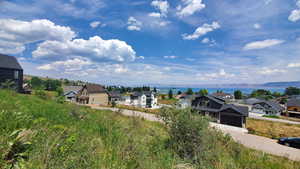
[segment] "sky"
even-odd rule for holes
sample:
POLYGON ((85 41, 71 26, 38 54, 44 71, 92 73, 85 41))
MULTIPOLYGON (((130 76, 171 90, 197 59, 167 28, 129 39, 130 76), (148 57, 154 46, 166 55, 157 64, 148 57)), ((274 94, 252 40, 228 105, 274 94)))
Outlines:
POLYGON ((87 1, 75 0, 0 0, 0 53, 11 55, 17 57, 26 74, 88 81, 108 85, 182 85, 225 84, 250 83, 261 83, 279 81, 300 81, 300 0, 157 0, 91 0, 87 1))

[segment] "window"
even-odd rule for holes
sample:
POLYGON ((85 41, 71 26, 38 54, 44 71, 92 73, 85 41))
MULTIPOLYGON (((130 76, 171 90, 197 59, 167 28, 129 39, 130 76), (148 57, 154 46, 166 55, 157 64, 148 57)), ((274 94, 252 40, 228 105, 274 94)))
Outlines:
POLYGON ((19 77, 19 71, 14 71, 14 79, 18 79, 19 77))

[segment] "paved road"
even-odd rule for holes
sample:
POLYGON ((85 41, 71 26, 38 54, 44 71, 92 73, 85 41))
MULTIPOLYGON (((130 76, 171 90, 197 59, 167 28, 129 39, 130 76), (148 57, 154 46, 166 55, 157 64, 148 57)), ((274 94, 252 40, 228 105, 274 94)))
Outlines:
MULTIPOLYGON (((286 157, 292 160, 300 161, 300 150, 298 149, 292 148, 278 144, 275 140, 264 137, 248 134, 246 133, 246 129, 242 129, 237 127, 233 127, 225 125, 213 123, 210 124, 210 125, 219 129, 225 133, 231 135, 234 140, 247 147, 265 152, 265 153, 269 153, 274 155, 286 157)), ((162 122, 161 118, 160 120, 156 115, 141 112, 122 109, 121 112, 123 115, 143 118, 150 121, 162 122)), ((119 109, 115 108, 101 107, 95 106, 91 106, 92 108, 102 110, 106 110, 119 111, 119 109)))
POLYGON ((300 125, 300 122, 298 122, 287 120, 281 119, 271 118, 263 117, 254 113, 249 113, 249 117, 252 118, 262 120, 264 120, 278 122, 286 123, 291 124, 295 124, 300 125))

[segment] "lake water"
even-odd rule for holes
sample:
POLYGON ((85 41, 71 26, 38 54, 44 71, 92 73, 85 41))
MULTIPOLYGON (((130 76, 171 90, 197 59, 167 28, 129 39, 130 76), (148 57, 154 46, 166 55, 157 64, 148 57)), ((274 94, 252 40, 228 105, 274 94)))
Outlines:
MULTIPOLYGON (((195 92, 197 92, 201 89, 207 89, 210 94, 211 94, 219 90, 223 91, 225 93, 229 93, 233 94, 235 90, 240 90, 245 94, 250 94, 253 90, 262 89, 268 90, 272 92, 277 92, 284 93, 285 88, 193 88, 191 89, 195 92)), ((170 89, 172 89, 174 94, 175 94, 179 91, 185 92, 189 88, 182 88, 164 87, 160 87, 162 88, 157 88, 159 92, 163 94, 167 94, 168 93, 170 89)))

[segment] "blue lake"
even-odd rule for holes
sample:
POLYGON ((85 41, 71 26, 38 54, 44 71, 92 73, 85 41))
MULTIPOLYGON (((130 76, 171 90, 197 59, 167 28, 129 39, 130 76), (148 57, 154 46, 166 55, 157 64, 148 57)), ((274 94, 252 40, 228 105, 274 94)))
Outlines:
MULTIPOLYGON (((267 88, 261 87, 263 88, 193 88, 191 89, 195 92, 197 92, 201 89, 206 89, 208 90, 210 94, 215 92, 219 90, 220 90, 226 93, 231 93, 233 94, 235 90, 240 90, 243 92, 241 93, 249 94, 254 90, 260 89, 264 89, 268 90, 272 92, 277 92, 284 93, 285 88, 267 88)), ((157 88, 159 92, 163 94, 167 94, 170 89, 174 90, 173 91, 173 93, 177 93, 179 91, 185 92, 189 88, 183 88, 163 87, 159 87, 161 88, 157 88)))

